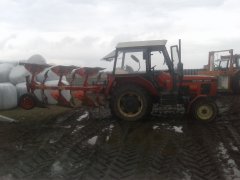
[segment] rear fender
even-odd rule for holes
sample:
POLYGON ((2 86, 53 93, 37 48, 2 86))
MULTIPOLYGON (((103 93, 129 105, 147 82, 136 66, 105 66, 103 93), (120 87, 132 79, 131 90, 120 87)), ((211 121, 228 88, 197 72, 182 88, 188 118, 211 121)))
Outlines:
POLYGON ((118 77, 113 80, 111 80, 111 85, 108 85, 108 94, 110 94, 114 88, 117 88, 119 86, 128 84, 135 85, 141 87, 147 91, 151 96, 158 96, 158 92, 156 88, 155 88, 151 82, 142 77, 138 76, 133 76, 135 77, 118 77))

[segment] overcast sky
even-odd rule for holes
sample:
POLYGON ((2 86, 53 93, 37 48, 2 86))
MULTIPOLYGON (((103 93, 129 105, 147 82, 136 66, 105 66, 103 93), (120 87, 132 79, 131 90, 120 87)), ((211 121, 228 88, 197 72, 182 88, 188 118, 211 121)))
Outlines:
POLYGON ((197 68, 202 66, 207 63, 208 51, 233 48, 236 53, 240 53, 240 0, 123 0, 20 0, 0 0, 0 60, 13 60, 26 59, 34 54, 40 54, 44 56, 49 63, 64 64, 71 64, 85 66, 108 66, 99 60, 115 47, 118 42, 125 41, 167 39, 169 46, 177 43, 180 37, 182 40, 182 59, 185 67, 190 68, 197 68))

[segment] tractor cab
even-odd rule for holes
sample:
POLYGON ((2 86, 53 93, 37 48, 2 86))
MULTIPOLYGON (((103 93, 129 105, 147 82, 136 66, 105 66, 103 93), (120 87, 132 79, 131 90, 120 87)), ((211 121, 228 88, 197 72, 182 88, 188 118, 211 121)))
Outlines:
POLYGON ((143 85, 147 85, 147 82, 154 86, 151 88, 157 90, 156 95, 163 93, 171 94, 169 93, 177 92, 177 82, 182 76, 182 72, 183 70, 181 62, 179 47, 176 45, 171 47, 171 57, 170 57, 166 48, 166 40, 156 40, 152 41, 147 41, 127 42, 117 43, 116 50, 107 55, 102 59, 109 61, 114 61, 113 71, 112 73, 114 77, 120 82, 122 78, 126 84, 126 77, 128 77, 127 81, 134 81, 135 83, 139 83, 143 85))

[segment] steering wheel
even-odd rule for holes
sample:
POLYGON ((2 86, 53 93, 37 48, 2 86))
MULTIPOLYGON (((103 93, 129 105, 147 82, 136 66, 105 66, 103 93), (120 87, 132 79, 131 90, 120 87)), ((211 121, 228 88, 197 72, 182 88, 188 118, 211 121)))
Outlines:
POLYGON ((130 73, 133 73, 134 71, 134 70, 131 66, 127 65, 126 64, 125 70, 130 73))
POLYGON ((154 71, 155 71, 155 69, 156 65, 155 64, 152 68, 151 66, 151 70, 154 71))

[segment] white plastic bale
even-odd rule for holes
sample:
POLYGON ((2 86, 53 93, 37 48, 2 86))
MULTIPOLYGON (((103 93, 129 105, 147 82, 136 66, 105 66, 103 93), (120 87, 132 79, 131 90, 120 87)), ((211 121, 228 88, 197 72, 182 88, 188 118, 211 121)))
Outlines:
POLYGON ((0 83, 0 109, 3 110, 15 108, 17 105, 17 93, 16 88, 13 84, 9 83, 0 83))
POLYGON ((20 65, 19 65, 17 66, 16 66, 12 68, 10 73, 9 75, 9 79, 11 83, 15 84, 15 85, 19 83, 26 82, 26 76, 30 76, 31 78, 31 73, 27 70, 26 70, 24 66, 20 65))
POLYGON ((42 56, 38 54, 34 55, 32 55, 27 61, 27 63, 38 64, 46 64, 46 59, 42 56))
POLYGON ((1 64, 0 65, 0 83, 7 82, 9 82, 9 75, 11 70, 14 66, 13 64, 5 63, 1 64))
MULTIPOLYGON (((50 81, 59 80, 60 77, 48 68, 45 69, 40 73, 36 76, 36 80, 39 82, 43 82, 43 81, 45 78, 45 74, 48 70, 48 76, 46 80, 46 81, 50 81)), ((65 76, 63 76, 62 79, 63 81, 67 81, 65 76)))
MULTIPOLYGON (((16 85, 17 93, 18 100, 19 100, 21 96, 27 93, 27 89, 26 84, 24 81, 23 83, 19 83, 16 85)), ((34 91, 35 96, 36 94, 37 100, 38 98, 41 102, 42 101, 41 90, 37 89, 34 91)))
MULTIPOLYGON (((54 90, 45 90, 44 93, 46 96, 48 100, 48 104, 57 104, 57 102, 52 96, 52 92, 53 94, 54 90)), ((70 101, 71 97, 70 90, 62 90, 61 92, 64 98, 68 101, 70 101)), ((58 84, 58 80, 54 80, 56 81, 48 81, 44 84, 47 86, 57 86, 58 84)), ((66 81, 62 81, 65 85, 69 85, 70 84, 66 81)))
POLYGON ((26 84, 25 82, 21 83, 18 83, 16 86, 17 92, 17 94, 18 100, 22 95, 27 93, 27 89, 26 84))

